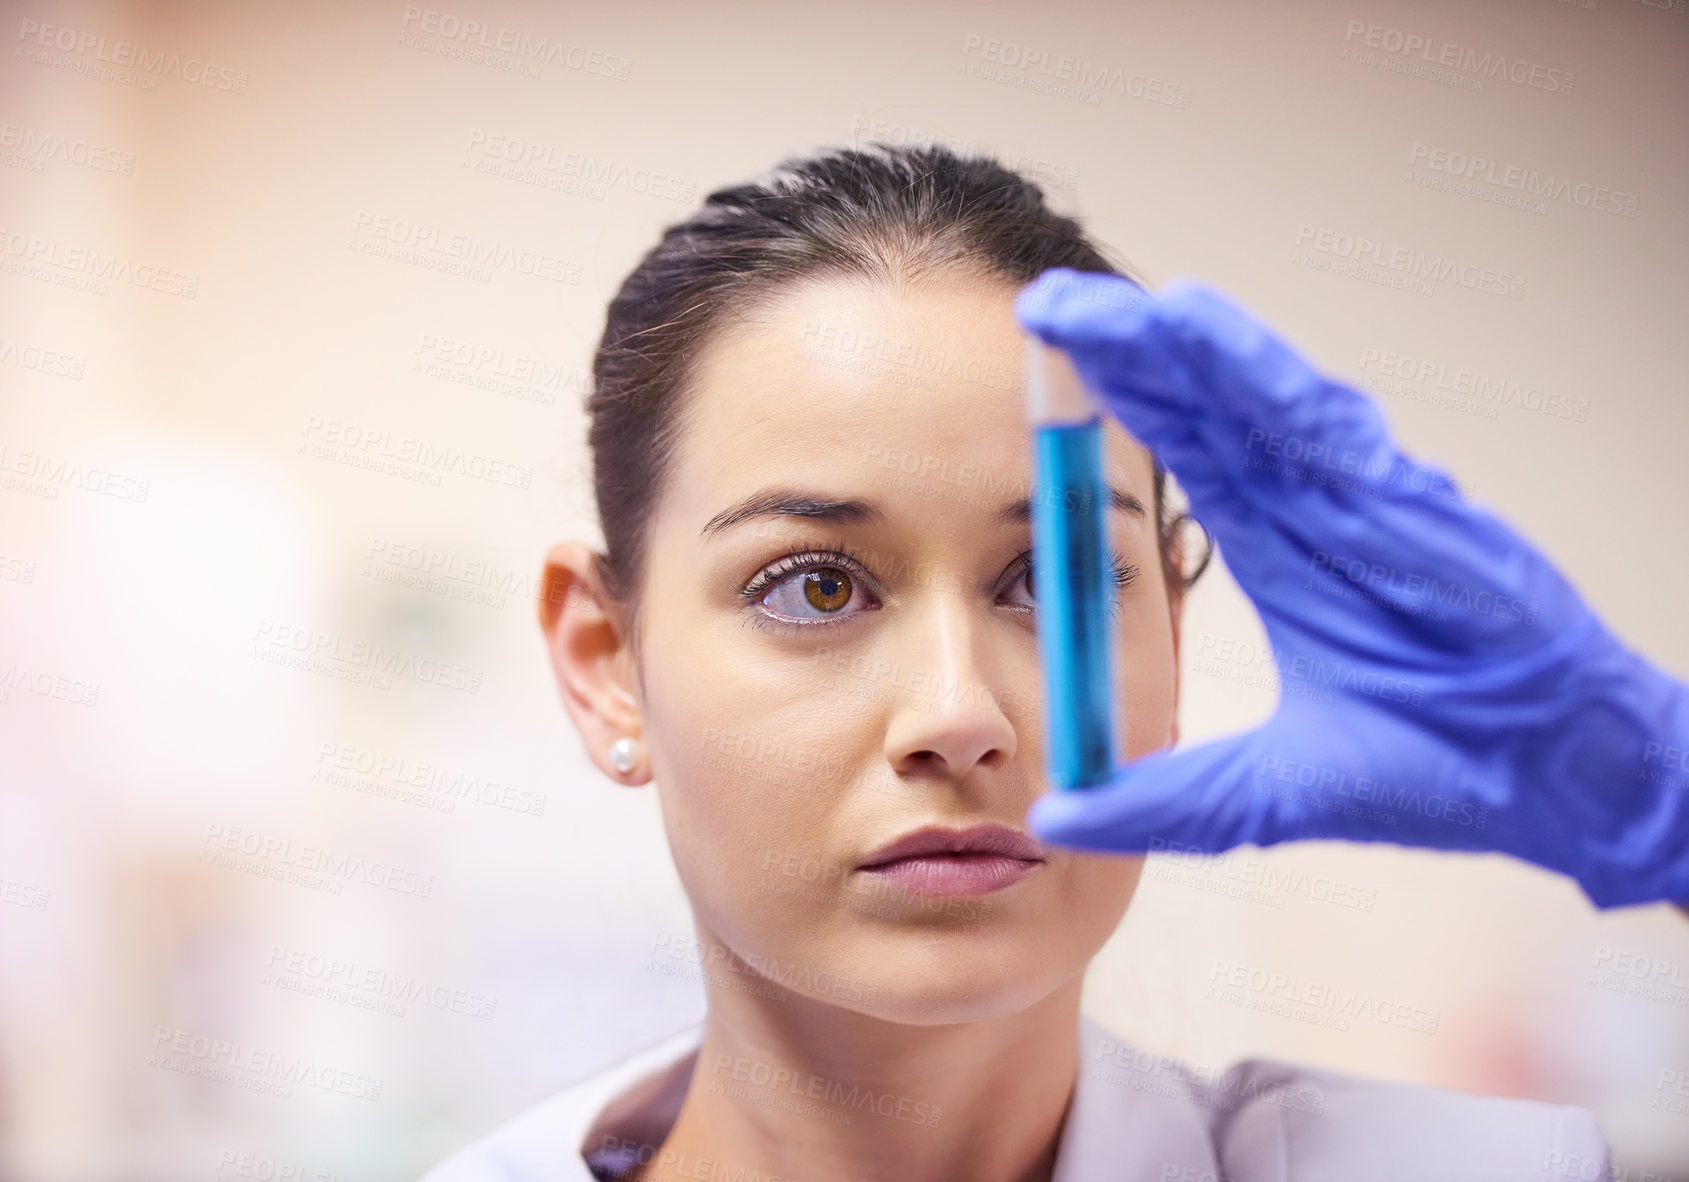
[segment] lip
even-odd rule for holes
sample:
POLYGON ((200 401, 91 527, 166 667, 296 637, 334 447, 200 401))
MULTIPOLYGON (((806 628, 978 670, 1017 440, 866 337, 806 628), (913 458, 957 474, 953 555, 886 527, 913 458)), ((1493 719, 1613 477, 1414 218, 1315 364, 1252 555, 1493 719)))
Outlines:
POLYGON ((868 856, 858 867, 858 872, 907 892, 922 895, 980 895, 1003 889, 1031 875, 1046 863, 1046 848, 1029 834, 999 824, 982 824, 966 828, 924 827, 901 836, 868 856))

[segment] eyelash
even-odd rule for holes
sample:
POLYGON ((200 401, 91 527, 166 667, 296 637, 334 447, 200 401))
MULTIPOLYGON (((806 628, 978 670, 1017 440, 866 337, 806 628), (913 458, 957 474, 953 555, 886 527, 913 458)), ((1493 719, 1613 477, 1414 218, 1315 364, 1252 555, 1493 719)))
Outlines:
MULTIPOLYGON (((868 581, 873 580, 865 562, 851 551, 845 543, 839 542, 830 550, 808 550, 787 555, 760 571, 740 593, 749 603, 755 605, 775 586, 793 573, 832 568, 839 569, 868 581)), ((780 618, 763 611, 754 611, 749 618, 753 626, 774 628, 787 631, 799 631, 819 626, 830 626, 826 620, 794 621, 780 618)), ((1117 555, 1111 555, 1111 571, 1118 595, 1110 600, 1111 611, 1118 614, 1120 607, 1118 592, 1123 591, 1136 580, 1140 569, 1117 555)), ((1021 568, 1021 578, 1030 566, 1031 549, 1016 555, 1015 564, 1021 568)))

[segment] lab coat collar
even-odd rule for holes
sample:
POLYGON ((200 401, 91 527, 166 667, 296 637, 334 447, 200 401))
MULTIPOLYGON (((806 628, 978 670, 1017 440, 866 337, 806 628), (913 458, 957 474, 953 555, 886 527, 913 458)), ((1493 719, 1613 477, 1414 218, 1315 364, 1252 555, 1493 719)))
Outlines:
MULTIPOLYGON (((1349 1078, 1335 1073, 1257 1058, 1236 1065, 1218 1079, 1209 1079, 1165 1056, 1139 1051, 1081 1016, 1078 1075, 1059 1138, 1052 1182, 1287 1182, 1347 1182, 1358 1177, 1418 1182, 1425 1178, 1541 1182, 1545 1162, 1585 1162, 1605 1177, 1610 1152, 1597 1120, 1583 1109, 1349 1078)), ((624 1165, 666 1138, 679 1112, 695 1066, 702 1024, 686 1028, 542 1102, 429 1170, 422 1182, 588 1182, 611 1177, 618 1152, 624 1165)))
MULTIPOLYGON (((1201 1088, 1180 1069, 1161 1072, 1113 1069, 1123 1053, 1133 1053, 1114 1036, 1082 1014, 1078 1027, 1079 1065, 1073 1098, 1060 1135, 1052 1182, 1153 1182, 1170 1177, 1219 1177, 1210 1131, 1202 1117, 1201 1088)), ((557 1127, 585 1130, 571 1141, 570 1164, 557 1163, 550 1177, 589 1180, 588 1159, 607 1165, 627 1160, 643 1146, 659 1146, 677 1118, 695 1063, 703 1026, 697 1023, 632 1056, 603 1073, 555 1097, 557 1127)))

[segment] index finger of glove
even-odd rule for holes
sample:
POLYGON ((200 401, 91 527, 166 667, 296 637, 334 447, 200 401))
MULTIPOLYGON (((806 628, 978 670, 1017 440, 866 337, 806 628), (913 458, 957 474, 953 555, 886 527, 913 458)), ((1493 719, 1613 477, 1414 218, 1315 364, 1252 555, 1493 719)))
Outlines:
POLYGON ((1181 437, 1189 435, 1196 393, 1188 376, 1165 353, 1164 344, 1155 338, 1166 330, 1154 322, 1156 298, 1124 277, 1054 267, 1023 288, 1016 300, 1016 315, 1021 325, 1044 341, 1067 352, 1088 384, 1104 397, 1126 428, 1167 463, 1181 448, 1181 437))
POLYGON ((1399 459, 1380 412, 1369 397, 1338 382, 1327 380, 1269 329, 1214 290, 1185 280, 1151 296, 1125 279, 1056 268, 1025 288, 1017 301, 1017 316, 1028 330, 1068 352, 1077 368, 1126 426, 1174 471, 1200 509, 1202 485, 1216 492, 1241 483, 1283 485, 1293 493, 1307 469, 1345 471, 1361 478, 1394 472, 1399 459))

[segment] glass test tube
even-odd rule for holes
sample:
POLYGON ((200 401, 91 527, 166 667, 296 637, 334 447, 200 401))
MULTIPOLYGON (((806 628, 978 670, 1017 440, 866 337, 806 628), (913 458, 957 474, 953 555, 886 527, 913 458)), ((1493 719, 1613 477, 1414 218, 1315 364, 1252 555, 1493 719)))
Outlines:
POLYGON ((1107 536, 1109 495, 1102 464, 1102 411, 1064 353, 1029 335, 1027 343, 1027 411, 1032 432, 1036 483, 1030 493, 1037 627, 1046 699, 1046 773, 1051 784, 1060 789, 1081 789, 1106 783, 1116 766, 1113 597, 1115 589, 1107 536))

